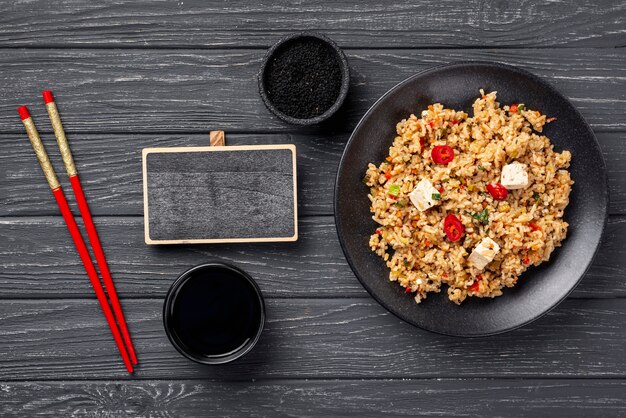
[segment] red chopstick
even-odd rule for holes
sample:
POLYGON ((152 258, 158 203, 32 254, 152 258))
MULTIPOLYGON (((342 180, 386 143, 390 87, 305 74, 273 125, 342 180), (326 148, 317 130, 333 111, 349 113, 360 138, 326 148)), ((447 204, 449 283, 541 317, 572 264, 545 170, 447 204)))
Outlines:
POLYGON ((131 359, 133 364, 137 365, 137 359, 135 351, 119 300, 115 288, 107 262, 83 191, 73 159, 70 147, 65 135, 53 95, 51 91, 47 90, 43 92, 44 102, 46 106, 69 179, 82 217, 84 221, 85 227, 106 289, 109 296, 115 317, 118 323, 131 359))
POLYGON ((62 214, 88 276, 112 333, 126 367, 129 373, 133 373, 133 368, 112 312, 92 261, 86 246, 65 197, 56 175, 28 110, 25 106, 20 106, 18 110, 36 155, 62 214))

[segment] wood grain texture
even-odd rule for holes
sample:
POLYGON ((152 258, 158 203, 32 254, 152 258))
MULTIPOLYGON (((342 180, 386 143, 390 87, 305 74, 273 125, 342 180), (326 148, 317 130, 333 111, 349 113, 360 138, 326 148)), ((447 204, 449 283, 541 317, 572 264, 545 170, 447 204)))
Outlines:
POLYGON ((0 416, 341 416, 425 415, 452 416, 626 416, 626 205, 626 48, 626 3, 622 0, 489 1, 485 0, 305 1, 116 0, 112 2, 21 0, 0 2, 0 339, 0 416), (355 124, 380 95, 407 76, 439 64, 468 59, 495 60, 517 65, 544 78, 572 100, 596 132, 608 164, 612 216, 595 263, 570 298, 545 317, 513 333, 481 339, 457 339, 424 332, 396 319, 368 296, 347 265, 337 240, 332 211, 334 177, 342 150, 355 124), (296 244, 195 245, 154 249, 143 244, 140 149, 145 147, 208 145, 210 129, 226 129, 229 145, 294 143, 298 146, 300 239, 296 244), (214 258, 238 264, 257 279, 267 299, 268 323, 258 347, 233 365, 208 368, 189 362, 176 352, 165 336, 161 320, 162 300, 170 284, 185 268, 214 258), (25 136, 15 108, 29 104, 59 174, 64 172, 40 95, 43 88, 53 88, 97 224, 139 353, 140 369, 132 378, 125 372, 96 301, 25 136), (309 29, 324 32, 346 49, 352 72, 351 90, 343 110, 329 125, 312 129, 290 127, 269 114, 258 95, 255 77, 266 49, 286 33, 309 29))
MULTIPOLYGON (((96 215, 143 215, 141 160, 141 149, 148 147, 205 146, 209 144, 208 134, 154 135, 145 134, 109 135, 78 134, 69 136, 75 159, 92 213, 96 215)), ((299 214, 333 214, 332 203, 335 174, 348 135, 295 134, 249 135, 228 134, 228 145, 295 144, 297 149, 298 188, 302 193, 298 194, 299 214)), ((49 189, 26 137, 18 133, 5 135, 0 134, 0 148, 6 150, 0 154, 0 216, 57 214, 58 210, 50 195, 49 189)), ((58 172, 63 173, 58 147, 48 146, 47 150, 58 172)), ((67 177, 61 174, 60 181, 69 190, 67 177)), ((626 179, 623 190, 626 195, 626 179)), ((43 138, 46 143, 51 139, 43 138)))
POLYGON ((239 0, 227 2, 194 0, 175 1, 123 0, 102 4, 81 0, 73 1, 70 7, 60 7, 44 0, 7 3, 0 18, 0 46, 70 46, 149 47, 178 46, 199 48, 233 46, 250 46, 267 47, 281 36, 299 30, 320 30, 333 38, 343 47, 499 46, 520 47, 556 45, 607 47, 622 45, 626 42, 623 23, 626 16, 624 3, 618 0, 584 1, 567 0, 553 1, 527 0, 518 2, 477 0, 462 3, 452 0, 436 0, 380 2, 374 1, 335 1, 330 3, 318 0, 309 2, 269 1, 250 2, 239 0))
POLYGON ((626 378, 626 299, 567 300, 551 313, 524 328, 498 336, 470 339, 448 337, 419 330, 395 317, 371 299, 270 299, 266 300, 267 323, 257 346, 245 357, 229 365, 208 367, 191 362, 177 352, 166 337, 162 323, 162 300, 122 300, 126 317, 140 361, 134 376, 129 376, 124 369, 96 300, 32 300, 0 301, 0 355, 2 359, 0 381, 98 379, 128 380, 133 379, 211 379, 226 380, 292 378, 415 378, 504 377, 527 378, 551 377, 592 378, 597 377, 626 378))
MULTIPOLYGON (((162 299, 175 278, 188 268, 215 258, 238 265, 252 275, 258 282, 266 297, 368 297, 366 293, 350 269, 341 251, 332 217, 309 217, 300 220, 300 237, 297 243, 206 245, 192 245, 157 248, 143 244, 143 222, 142 218, 108 217, 96 217, 95 220, 118 292, 123 298, 152 297, 162 299)), ((60 216, 54 217, 0 218, 0 291, 0 298, 37 298, 92 297, 93 293, 60 216)), ((605 298, 626 297, 626 267, 624 263, 626 256, 626 217, 613 217, 608 224, 604 241, 591 268, 572 295, 576 298, 605 298)))
POLYGON ((465 380, 411 380, 382 380, 310 381, 304 380, 252 381, 204 381, 84 382, 52 382, 6 383, 0 386, 0 414, 5 417, 21 417, 36 414, 40 416, 91 416, 228 417, 307 416, 314 417, 347 416, 444 416, 480 417, 489 416, 520 416, 614 417, 626 415, 626 380, 569 380, 564 379, 494 380, 469 379, 465 380))
MULTIPOLYGON (((92 211, 95 215, 143 215, 141 164, 141 149, 147 147, 203 146, 208 144, 208 134, 163 134, 159 135, 141 134, 73 134, 69 136, 83 186, 92 211)), ((293 143, 297 148, 299 215, 329 215, 333 213, 332 207, 336 170, 349 134, 312 134, 228 134, 228 144, 233 145, 282 144, 293 143)), ((56 215, 58 211, 27 139, 17 134, 0 134, 0 149, 4 150, 0 155, 0 216, 56 215)), ((603 151, 608 170, 610 197, 609 214, 626 214, 626 143, 623 132, 600 132, 597 137, 603 151)), ((48 146, 49 155, 58 172, 64 173, 57 147, 48 146)), ((64 174, 58 177, 69 191, 67 178, 64 174)), ((48 137, 43 138, 47 144, 52 139, 48 137)))
POLYGON ((210 142, 210 146, 225 146, 225 136, 224 131, 211 131, 209 132, 210 142))
MULTIPOLYGON (((0 92, 0 132, 24 133, 15 109, 20 104, 31 105, 31 112, 41 132, 49 132, 50 128, 40 96, 43 87, 52 88, 67 133, 84 132, 162 133, 185 132, 207 133, 209 129, 243 132, 312 132, 311 128, 294 128, 273 117, 263 104, 259 95, 256 77, 265 50, 95 50, 5 49, 0 55, 0 66, 3 70, 0 92)), ((596 130, 626 130, 626 68, 623 64, 626 57, 626 48, 613 49, 541 49, 403 50, 349 50, 347 55, 351 68, 351 89, 342 110, 322 131, 349 132, 377 98, 400 81, 422 70, 441 64, 462 60, 495 60, 519 66, 544 78, 569 98, 596 130)))

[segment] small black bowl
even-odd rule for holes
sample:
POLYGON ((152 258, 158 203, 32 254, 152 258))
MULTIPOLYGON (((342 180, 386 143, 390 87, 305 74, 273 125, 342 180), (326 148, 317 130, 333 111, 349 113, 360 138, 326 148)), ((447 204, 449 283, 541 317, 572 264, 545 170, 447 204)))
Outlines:
POLYGON ((334 41, 324 35, 314 32, 303 32, 289 35, 281 39, 269 49, 263 60, 258 77, 259 91, 265 105, 276 116, 286 122, 291 124, 305 126, 318 124, 326 120, 336 113, 343 103, 348 93, 350 76, 348 62, 343 52, 334 41), (289 43, 306 38, 315 38, 321 41, 334 51, 340 67, 342 80, 339 94, 334 104, 322 114, 311 118, 298 118, 287 115, 276 108, 269 98, 265 81, 265 74, 268 64, 280 48, 289 43))
POLYGON ((259 339, 265 323, 265 309, 261 290, 253 279, 243 270, 227 264, 215 262, 196 266, 183 273, 171 286, 165 299, 163 314, 163 320, 166 333, 173 346, 185 357, 201 364, 214 365, 229 363, 247 354, 255 345, 259 339))

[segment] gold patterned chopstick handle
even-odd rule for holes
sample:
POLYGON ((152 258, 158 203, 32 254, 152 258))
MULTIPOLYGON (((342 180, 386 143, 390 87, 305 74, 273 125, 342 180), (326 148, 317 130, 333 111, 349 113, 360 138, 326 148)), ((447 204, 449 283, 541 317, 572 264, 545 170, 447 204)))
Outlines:
POLYGON ((56 105, 54 101, 51 101, 45 104, 60 151, 68 176, 71 177, 77 175, 77 172, 70 148, 66 137, 56 105))
POLYGON ((56 175, 53 167, 46 152, 33 121, 25 107, 21 107, 20 110, 20 114, 28 136, 34 151, 48 183, 51 189, 54 190, 60 187, 60 184, 56 175))

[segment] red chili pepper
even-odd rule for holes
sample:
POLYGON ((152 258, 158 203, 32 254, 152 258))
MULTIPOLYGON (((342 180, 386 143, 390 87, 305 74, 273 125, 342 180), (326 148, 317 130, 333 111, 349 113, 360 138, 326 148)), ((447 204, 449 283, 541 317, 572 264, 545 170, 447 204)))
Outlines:
POLYGON ((527 256, 525 259, 524 257, 523 263, 526 265, 530 264, 530 260, 527 256))
POLYGON ((509 111, 512 113, 517 113, 518 111, 518 104, 512 104, 509 111))
POLYGON ((448 122, 451 123, 449 124, 456 125, 460 123, 460 121, 456 120, 452 120, 448 122))
POLYGON ((406 287, 405 289, 405 293, 411 293, 412 291, 411 287, 406 287))
POLYGON ((444 220, 444 231, 449 240, 453 242, 460 240, 464 233, 464 227, 460 220, 453 214, 448 214, 444 220))
POLYGON ((479 291, 479 287, 480 283, 477 279, 469 288, 469 290, 473 292, 477 292, 479 291))
POLYGON ((425 146, 425 139, 426 138, 422 137, 418 140, 420 141, 421 150, 424 150, 425 146))
POLYGON ((451 162, 454 158, 454 150, 450 146, 444 145, 440 145, 434 147, 431 153, 431 157, 433 161, 438 164, 446 165, 451 162))
POLYGON ((482 274, 480 274, 477 276, 477 280, 482 280, 482 274))
POLYGON ((393 200, 397 200, 398 197, 394 195, 390 194, 388 194, 388 197, 393 200))
POLYGON ((432 120, 428 122, 428 125, 432 128, 434 125, 434 121, 432 120))
POLYGON ((440 192, 438 193, 442 193, 444 192, 444 188, 441 186, 438 188, 436 189, 440 192))
POLYGON ((446 272, 445 274, 444 272, 442 276, 445 278, 448 278, 449 276, 450 275, 446 272))
POLYGON ((490 195, 496 200, 504 200, 506 199, 508 195, 508 191, 502 184, 498 183, 491 183, 493 184, 488 184, 487 183, 486 188, 490 195))
POLYGON ((382 231, 380 229, 376 229, 376 234, 381 235, 382 235, 382 231))
POLYGON ((384 177, 388 180, 391 179, 392 176, 390 172, 388 171, 384 173, 384 177))
POLYGON ((539 230, 541 230, 541 227, 538 225, 534 223, 529 223, 528 225, 533 232, 539 230))

